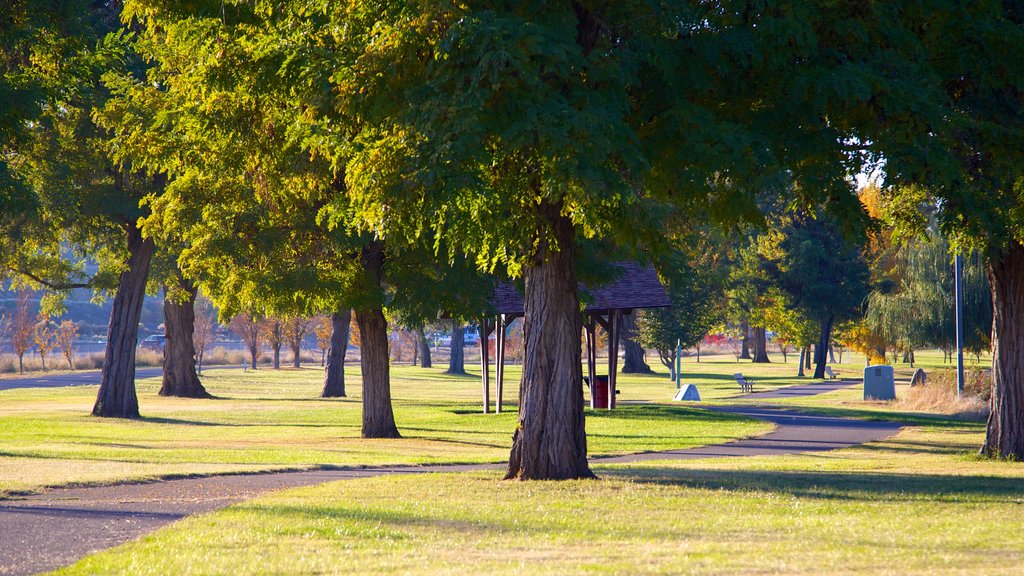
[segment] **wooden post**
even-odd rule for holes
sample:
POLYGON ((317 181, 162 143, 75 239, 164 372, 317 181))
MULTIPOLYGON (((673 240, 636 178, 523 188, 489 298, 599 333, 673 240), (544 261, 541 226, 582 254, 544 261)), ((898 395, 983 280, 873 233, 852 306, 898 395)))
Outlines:
POLYGON ((596 408, 594 393, 596 365, 596 337, 595 323, 592 316, 587 315, 584 323, 586 343, 586 355, 590 399, 590 404, 592 409, 596 408))
POLYGON ((608 339, 609 347, 608 370, 608 406, 609 410, 614 409, 616 397, 615 399, 618 354, 619 336, 621 331, 622 317, 622 310, 614 310, 609 313, 608 339))
POLYGON ((484 316, 481 320, 479 331, 480 335, 482 376, 483 398, 483 413, 489 413, 490 406, 490 394, 488 341, 489 332, 488 327, 488 319, 484 316))
POLYGON ((505 314, 499 314, 497 318, 496 347, 496 413, 502 413, 503 387, 506 337, 507 318, 509 316, 505 314))

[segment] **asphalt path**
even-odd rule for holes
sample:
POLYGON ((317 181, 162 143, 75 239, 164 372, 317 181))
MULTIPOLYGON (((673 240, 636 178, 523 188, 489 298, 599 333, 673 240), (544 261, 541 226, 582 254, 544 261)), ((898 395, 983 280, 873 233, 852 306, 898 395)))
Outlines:
POLYGON ((766 391, 752 392, 743 396, 743 398, 753 401, 761 399, 768 399, 791 398, 821 394, 832 391, 853 386, 861 383, 861 380, 827 380, 810 384, 780 388, 766 391))
MULTIPOLYGON (((90 370, 48 375, 47 374, 0 379, 0 391, 5 390, 24 388, 46 388, 96 385, 100 384, 101 370, 90 370)), ((136 379, 141 379, 161 376, 163 372, 162 367, 136 367, 136 379)), ((204 366, 204 370, 211 370, 231 368, 241 368, 241 366, 229 365, 204 366)))
MULTIPOLYGON (((272 491, 339 480, 366 478, 384 475, 455 472, 501 469, 505 464, 335 469, 245 475, 226 475, 96 487, 53 489, 40 494, 0 501, 0 574, 31 574, 68 565, 91 553, 113 547, 146 534, 189 515, 215 510, 272 491)), ((896 434, 900 428, 899 423, 866 421, 808 414, 782 409, 752 406, 714 407, 720 411, 771 421, 777 426, 773 432, 757 437, 713 446, 592 459, 592 464, 624 464, 655 460, 755 456, 822 452, 885 439, 896 434)), ((788 397, 808 396, 836 389, 841 383, 831 383, 827 388, 816 384, 790 387, 788 397)), ((849 387, 858 382, 844 382, 849 387)))

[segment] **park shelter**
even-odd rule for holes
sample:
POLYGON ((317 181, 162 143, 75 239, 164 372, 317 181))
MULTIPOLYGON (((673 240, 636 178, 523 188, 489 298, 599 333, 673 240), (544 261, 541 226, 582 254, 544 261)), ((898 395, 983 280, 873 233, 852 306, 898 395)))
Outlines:
MULTIPOLYGON (((608 283, 593 287, 580 284, 581 299, 585 302, 583 325, 586 337, 587 380, 591 383, 591 408, 596 407, 594 390, 597 384, 597 346, 596 333, 598 325, 604 328, 608 336, 607 406, 614 409, 619 345, 621 337, 622 318, 637 309, 670 307, 669 297, 654 268, 629 262, 623 262, 612 265, 620 269, 618 277, 608 283)), ((499 414, 502 409, 506 329, 513 320, 524 315, 524 296, 514 284, 503 281, 496 286, 491 301, 494 316, 480 318, 483 403, 483 413, 490 411, 490 363, 488 341, 490 333, 495 332, 495 409, 499 414)))

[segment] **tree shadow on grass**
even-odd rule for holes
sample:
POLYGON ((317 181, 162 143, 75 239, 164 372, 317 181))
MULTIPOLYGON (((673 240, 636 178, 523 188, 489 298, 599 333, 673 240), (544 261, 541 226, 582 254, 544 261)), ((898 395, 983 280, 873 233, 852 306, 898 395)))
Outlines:
POLYGON ((606 469, 599 472, 601 476, 625 479, 640 483, 681 486, 689 488, 741 492, 772 492, 807 498, 846 500, 908 500, 992 502, 1010 502, 1019 503, 1024 496, 1024 479, 982 475, 837 472, 712 470, 649 468, 645 469, 606 469))

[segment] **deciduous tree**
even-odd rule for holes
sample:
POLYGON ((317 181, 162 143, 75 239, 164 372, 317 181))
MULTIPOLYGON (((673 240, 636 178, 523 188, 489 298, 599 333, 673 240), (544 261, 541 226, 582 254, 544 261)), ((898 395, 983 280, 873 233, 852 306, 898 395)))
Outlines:
POLYGON ((55 336, 56 343, 67 363, 70 370, 74 370, 75 345, 78 337, 78 325, 74 322, 70 320, 63 320, 57 328, 55 336))

